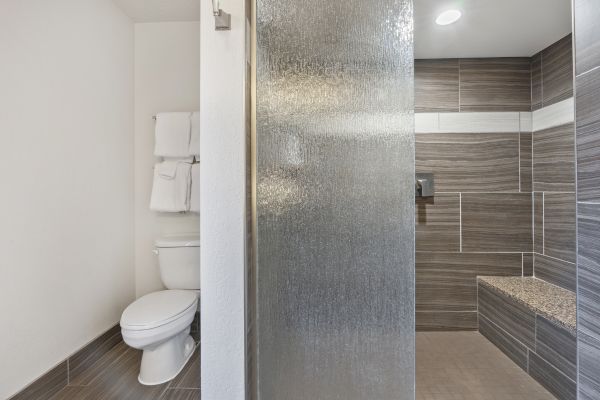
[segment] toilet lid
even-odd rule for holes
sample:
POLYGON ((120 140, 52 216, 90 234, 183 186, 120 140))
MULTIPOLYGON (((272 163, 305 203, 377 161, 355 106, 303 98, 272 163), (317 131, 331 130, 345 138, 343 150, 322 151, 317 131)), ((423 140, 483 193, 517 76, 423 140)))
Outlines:
POLYGON ((186 290, 166 290, 152 293, 151 293, 140 298, 126 308, 122 315, 120 323, 121 327, 127 329, 138 330, 151 329, 168 323, 177 319, 192 307, 196 308, 197 302, 197 296, 195 292, 186 290))

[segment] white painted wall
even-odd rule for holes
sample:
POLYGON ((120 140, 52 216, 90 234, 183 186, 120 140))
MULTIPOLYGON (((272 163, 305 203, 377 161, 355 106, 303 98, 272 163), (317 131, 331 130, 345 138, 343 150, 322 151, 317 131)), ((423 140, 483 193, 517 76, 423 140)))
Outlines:
POLYGON ((244 0, 222 0, 221 8, 232 15, 232 31, 214 31, 211 1, 201 2, 201 66, 200 71, 201 99, 200 103, 201 117, 201 225, 201 327, 202 341, 201 364, 201 396, 203 400, 244 400, 244 248, 245 141, 244 114, 245 23, 244 0))
POLYGON ((133 144, 133 23, 109 0, 1 0, 0 9, 0 183, 0 398, 4 399, 19 390, 118 321, 123 310, 134 298, 133 239, 133 144))
POLYGON ((162 23, 143 23, 135 24, 135 251, 136 297, 162 288, 156 256, 152 253, 154 240, 161 235, 183 233, 199 233, 199 221, 198 214, 157 213, 149 209, 154 164, 158 159, 153 155, 154 147, 154 123, 152 116, 164 111, 195 111, 199 109, 200 29, 199 22, 166 22, 162 23))

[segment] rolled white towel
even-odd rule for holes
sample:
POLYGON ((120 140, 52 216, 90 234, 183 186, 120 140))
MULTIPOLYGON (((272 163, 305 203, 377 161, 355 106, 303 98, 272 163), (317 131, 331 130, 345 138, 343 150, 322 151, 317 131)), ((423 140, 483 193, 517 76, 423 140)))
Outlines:
POLYGON ((189 146, 189 155, 198 157, 200 152, 200 112, 193 112, 191 118, 191 134, 189 146))
POLYGON ((155 146, 154 155, 162 157, 189 157, 189 152, 191 129, 191 112, 170 112, 168 113, 160 113, 156 115, 155 136, 155 146))
POLYGON ((191 178, 190 211, 193 212, 199 213, 200 211, 200 164, 197 163, 192 165, 191 172, 191 178))
POLYGON ((191 181, 191 164, 184 161, 179 160, 175 161, 164 161, 156 165, 154 171, 154 178, 150 206, 151 210, 162 212, 182 212, 189 211, 189 200, 191 181))

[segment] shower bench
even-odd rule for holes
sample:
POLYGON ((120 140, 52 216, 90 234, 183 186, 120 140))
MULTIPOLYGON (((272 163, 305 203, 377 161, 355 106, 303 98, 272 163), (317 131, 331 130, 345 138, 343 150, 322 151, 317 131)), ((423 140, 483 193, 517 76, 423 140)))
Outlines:
POLYGON ((479 276, 478 281, 478 311, 479 331, 483 335, 531 376, 559 399, 576 399, 576 298, 574 293, 533 277, 495 277, 479 276))

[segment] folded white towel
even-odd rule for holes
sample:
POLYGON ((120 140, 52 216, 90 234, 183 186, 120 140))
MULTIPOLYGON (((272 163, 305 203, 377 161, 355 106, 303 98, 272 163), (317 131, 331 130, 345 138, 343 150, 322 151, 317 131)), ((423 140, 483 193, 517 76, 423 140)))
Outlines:
POLYGON ((189 151, 191 128, 191 112, 171 112, 169 113, 160 113, 156 115, 155 138, 155 146, 154 155, 164 157, 189 157, 189 151))
POLYGON ((191 134, 189 146, 189 155, 199 156, 200 152, 200 112, 193 112, 191 118, 191 134))
POLYGON ((179 160, 177 161, 164 161, 156 165, 154 171, 154 178, 150 206, 152 210, 163 212, 184 212, 189 210, 189 198, 191 182, 191 163, 179 160))
POLYGON ((200 164, 197 163, 192 165, 191 172, 191 184, 190 207, 190 211, 198 213, 200 212, 200 164))

